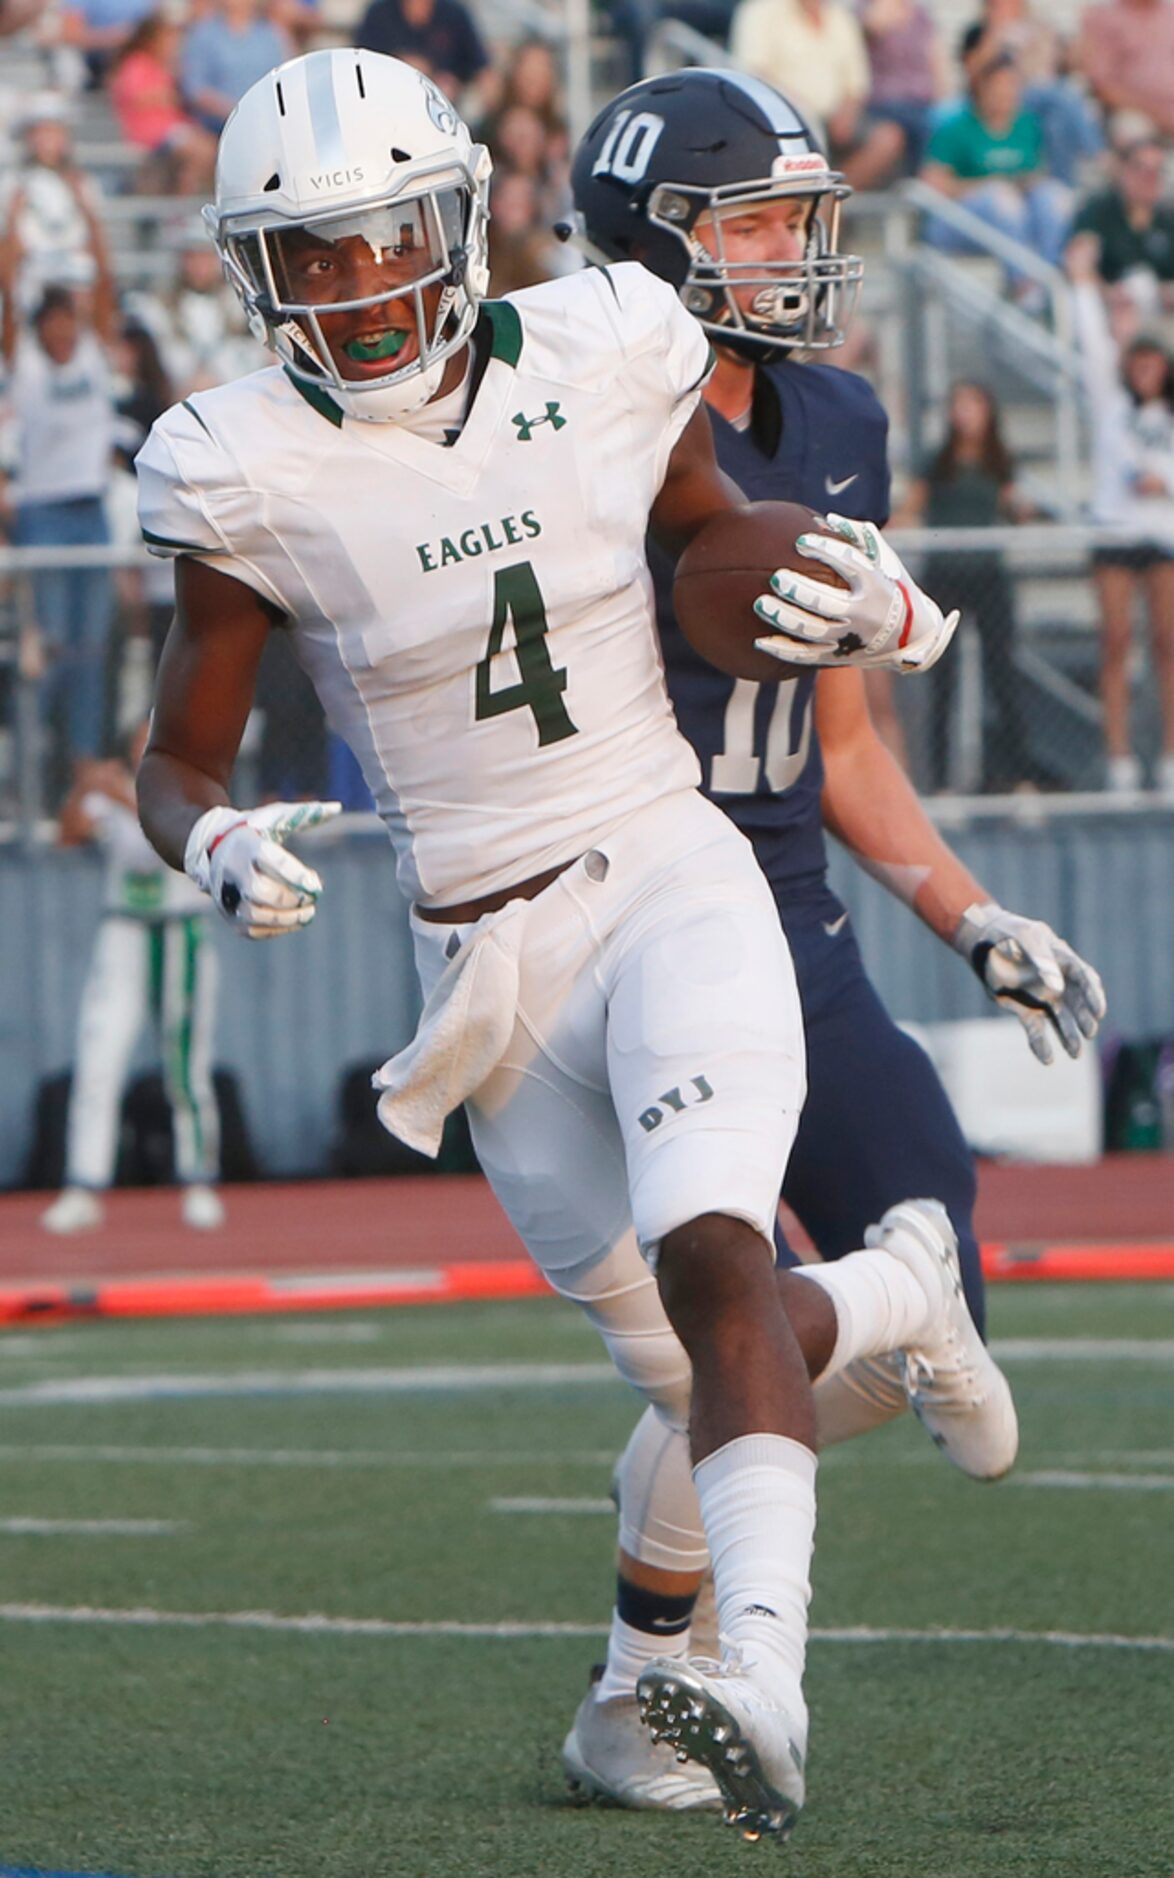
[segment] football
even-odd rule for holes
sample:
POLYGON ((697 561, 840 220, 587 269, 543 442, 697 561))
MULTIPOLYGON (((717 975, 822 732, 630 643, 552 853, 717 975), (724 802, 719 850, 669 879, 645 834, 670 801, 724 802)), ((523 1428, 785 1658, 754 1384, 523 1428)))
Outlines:
POLYGON ((822 517, 805 505, 778 501, 762 501, 715 515, 694 536, 677 563, 673 589, 675 615, 687 640, 706 660, 732 676, 776 683, 785 674, 779 661, 755 648, 755 639, 769 634, 769 627, 752 611, 755 599, 770 592, 769 575, 785 566, 825 584, 845 585, 832 570, 800 554, 796 546, 797 537, 806 532, 830 533, 822 517))

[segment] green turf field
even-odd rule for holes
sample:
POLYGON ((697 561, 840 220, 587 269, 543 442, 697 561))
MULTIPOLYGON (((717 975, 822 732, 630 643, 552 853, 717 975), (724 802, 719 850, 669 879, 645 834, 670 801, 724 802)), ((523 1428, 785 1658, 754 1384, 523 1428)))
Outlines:
POLYGON ((715 1819, 678 1820, 571 1807, 564 1795, 557 1750, 601 1641, 610 1603, 613 1522, 599 1507, 636 1400, 599 1372, 600 1350, 566 1306, 543 1302, 335 1316, 77 1326, 0 1338, 0 1868, 161 1878, 671 1878, 779 1867, 799 1878, 1132 1878, 1174 1871, 1174 1288, 999 1288, 991 1300, 995 1338, 1020 1341, 1007 1358, 1025 1431, 1018 1483, 982 1489, 954 1474, 909 1421, 824 1457, 812 1621, 818 1630, 1006 1632, 967 1639, 816 1637, 809 1658, 812 1740, 809 1804, 790 1847, 745 1846, 715 1819), (376 1619, 368 1629, 158 1622, 167 1613, 376 1619), (389 1624, 580 1625, 597 1635, 470 1636, 388 1628, 389 1624), (495 1500, 584 1501, 580 1511, 501 1511, 495 1500), (1166 1650, 1120 1648, 1117 1637, 1166 1639, 1166 1650), (403 1387, 408 1367, 432 1372, 426 1389, 403 1387), (51 1522, 106 1522, 106 1530, 67 1532, 51 1522))

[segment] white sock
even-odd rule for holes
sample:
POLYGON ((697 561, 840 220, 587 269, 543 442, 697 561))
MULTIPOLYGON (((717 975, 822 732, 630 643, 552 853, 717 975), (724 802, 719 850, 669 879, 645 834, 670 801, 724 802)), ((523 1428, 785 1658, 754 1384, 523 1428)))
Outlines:
POLYGON ((796 1268, 795 1275, 821 1286, 832 1299, 837 1319, 837 1335, 833 1353, 818 1379, 820 1385, 858 1358, 887 1354, 915 1343, 937 1311, 941 1290, 927 1262, 927 1284, 923 1285, 908 1264, 881 1248, 852 1253, 834 1262, 809 1264, 796 1268))
POLYGON ((901 1378, 878 1359, 863 1358, 855 1361, 837 1373, 821 1376, 813 1387, 818 1450, 822 1452, 824 1448, 857 1437, 889 1422, 905 1412, 909 1403, 901 1378))
POLYGON ((720 1635, 741 1650, 746 1667, 782 1701, 800 1726, 807 1719, 802 1689, 810 1592, 809 1572, 814 1538, 816 1456, 791 1438, 772 1434, 751 1434, 729 1442, 694 1466, 694 1477, 713 1564, 720 1635))
POLYGON ((689 1631, 668 1634, 650 1633, 627 1624, 613 1608, 605 1671, 595 1690, 597 1701, 606 1701, 625 1696, 634 1696, 638 1677, 653 1659, 687 1657, 689 1646, 689 1631))

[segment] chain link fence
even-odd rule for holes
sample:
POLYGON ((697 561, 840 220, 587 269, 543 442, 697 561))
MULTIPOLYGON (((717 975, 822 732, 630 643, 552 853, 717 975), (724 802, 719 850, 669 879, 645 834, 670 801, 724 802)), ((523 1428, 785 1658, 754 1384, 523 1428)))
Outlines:
MULTIPOLYGON (((931 675, 892 685, 896 739, 918 789, 927 796, 1084 795, 1104 789, 1106 770, 1099 686, 1101 653, 1099 570, 1105 558, 1130 568, 1118 536, 1086 528, 1033 525, 982 530, 893 531, 889 536, 914 573, 945 607, 959 607, 963 619, 951 649, 931 675)), ((76 756, 113 754, 149 710, 155 667, 170 618, 171 569, 134 547, 0 550, 0 821, 30 836, 53 816, 70 784, 76 756), (100 748, 82 751, 70 741, 80 694, 100 692, 100 748), (94 583, 109 586, 111 605, 95 609, 110 624, 98 640, 87 625, 94 583)), ((279 632, 265 657, 235 787, 242 799, 339 795, 350 808, 366 809, 370 802, 350 753, 328 732, 313 692, 279 632)), ((1154 777, 1161 747, 1161 715, 1145 615, 1155 600, 1151 567, 1133 567, 1134 638, 1130 666, 1133 740, 1143 779, 1154 777)))

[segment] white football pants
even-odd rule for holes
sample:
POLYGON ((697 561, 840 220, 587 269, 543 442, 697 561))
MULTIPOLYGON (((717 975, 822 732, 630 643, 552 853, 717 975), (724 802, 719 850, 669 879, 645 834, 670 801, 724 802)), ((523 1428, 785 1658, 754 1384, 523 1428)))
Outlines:
MULTIPOLYGON (((770 891, 745 840, 714 805, 687 791, 631 815, 530 903, 522 945, 519 995, 512 1037, 498 1066, 467 1106, 481 1167, 528 1250, 557 1291, 580 1303, 603 1336, 620 1372, 678 1428, 688 1423, 689 1367, 630 1232, 652 1264, 664 1235, 704 1213, 724 1213, 748 1222, 770 1241, 780 1187, 806 1088, 801 1015, 791 960, 770 891)), ((473 929, 421 920, 414 912, 411 924, 425 997, 444 968, 454 931, 461 943, 473 929)))
POLYGON ((132 1055, 148 1017, 156 1022, 162 1051, 164 1083, 172 1109, 177 1178, 186 1184, 217 1179, 219 1167, 219 1124, 211 1072, 218 966, 206 916, 198 913, 154 922, 107 914, 100 924, 82 996, 69 1111, 66 1184, 105 1189, 113 1179, 121 1101, 132 1055))

